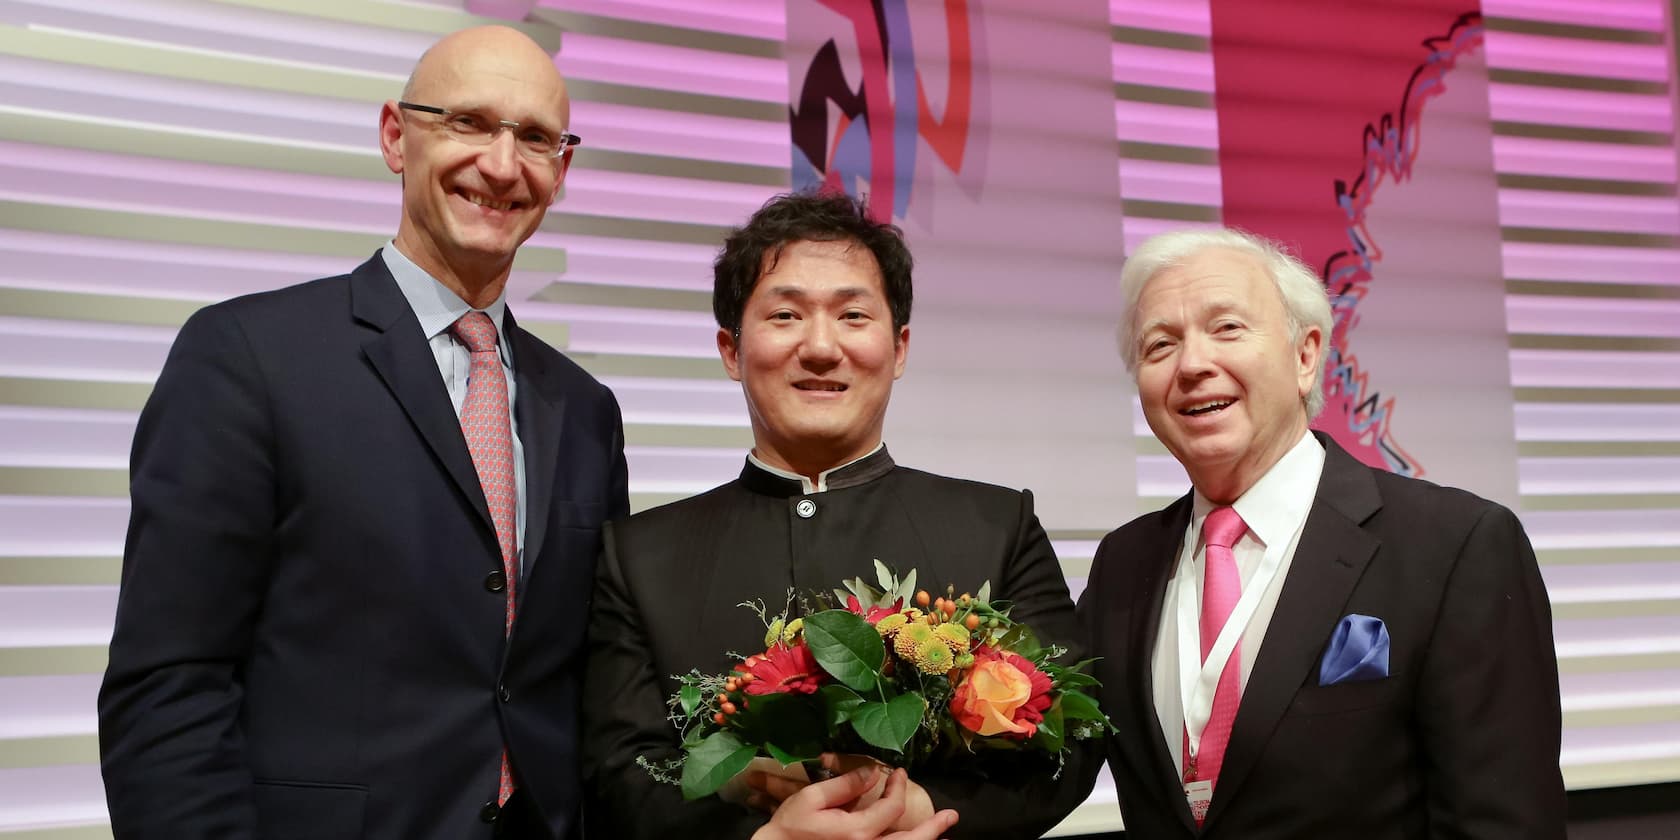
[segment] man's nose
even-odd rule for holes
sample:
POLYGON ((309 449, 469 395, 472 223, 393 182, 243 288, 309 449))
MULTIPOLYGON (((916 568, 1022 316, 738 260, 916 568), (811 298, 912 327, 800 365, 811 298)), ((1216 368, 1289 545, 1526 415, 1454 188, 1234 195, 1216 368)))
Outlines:
POLYGON ((831 321, 824 318, 811 319, 799 346, 799 359, 807 366, 832 366, 840 360, 841 356, 838 327, 831 321))
POLYGON ((1214 356, 1213 349, 1208 338, 1204 336, 1187 336, 1181 341, 1178 351, 1177 371, 1179 376, 1186 379, 1199 379, 1211 375, 1215 369, 1213 362, 1214 356))
POLYGON ((512 129, 502 125, 479 155, 478 168, 489 179, 500 184, 508 184, 518 179, 521 167, 521 155, 512 129))

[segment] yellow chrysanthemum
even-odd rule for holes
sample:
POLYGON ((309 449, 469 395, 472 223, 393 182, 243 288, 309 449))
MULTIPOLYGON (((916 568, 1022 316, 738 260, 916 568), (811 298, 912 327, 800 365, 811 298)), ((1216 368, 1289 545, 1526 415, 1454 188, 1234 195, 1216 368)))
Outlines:
POLYGON ((968 651, 970 640, 969 633, 965 627, 957 623, 943 623, 934 628, 935 635, 947 644, 954 655, 968 651))
POLYGON ((913 622, 907 624, 896 633, 893 642, 895 652, 903 659, 914 661, 918 651, 923 645, 933 640, 943 645, 943 641, 937 639, 929 626, 919 622, 913 622))
POLYGON ((924 673, 932 675, 942 675, 950 671, 954 664, 954 654, 944 640, 937 638, 928 640, 918 647, 912 660, 918 669, 924 673))
POLYGON ((908 623, 908 618, 900 612, 881 618, 875 626, 879 634, 884 638, 890 637, 897 631, 908 623))
POLYGON ((954 664, 957 669, 966 669, 970 668, 974 665, 975 659, 972 653, 964 652, 958 654, 955 658, 954 664))

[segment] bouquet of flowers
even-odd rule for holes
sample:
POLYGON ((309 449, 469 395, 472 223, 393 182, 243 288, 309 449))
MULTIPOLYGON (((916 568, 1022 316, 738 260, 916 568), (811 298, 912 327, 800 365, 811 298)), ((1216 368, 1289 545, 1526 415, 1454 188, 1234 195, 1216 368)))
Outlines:
POLYGON ((894 766, 915 768, 992 750, 1035 751, 1060 763, 1069 740, 1096 737, 1113 728, 1086 689, 1098 683, 1083 670, 1092 660, 1066 666, 1053 662, 1067 651, 1039 645, 1029 628, 1009 620, 1010 604, 991 600, 989 582, 973 594, 934 596, 917 589, 914 569, 901 580, 876 560, 879 589, 855 578, 834 592, 834 604, 801 602, 801 617, 788 617, 794 605, 774 616, 761 604, 746 604, 766 622, 765 651, 746 656, 727 675, 692 673, 679 676, 680 690, 670 701, 671 719, 682 735, 682 756, 666 763, 640 762, 654 777, 679 784, 687 800, 711 795, 761 755, 785 766, 815 760, 824 752, 863 754, 894 766))

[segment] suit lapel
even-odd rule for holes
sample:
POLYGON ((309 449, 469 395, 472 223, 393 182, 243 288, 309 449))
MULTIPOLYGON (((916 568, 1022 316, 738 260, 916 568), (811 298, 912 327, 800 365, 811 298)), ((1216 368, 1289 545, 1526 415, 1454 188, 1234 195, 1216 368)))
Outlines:
POLYGON ((1242 786, 1285 711, 1314 668, 1354 588, 1381 541, 1360 526, 1382 506, 1371 472, 1327 437, 1318 434, 1327 451, 1319 487, 1262 644, 1242 696, 1205 826, 1211 826, 1242 786))
MULTIPOLYGON (((539 340, 519 328, 510 310, 504 315, 504 329, 508 332, 513 350, 515 378, 517 383, 515 414, 524 455, 524 477, 527 514, 523 550, 528 575, 536 572, 535 562, 542 549, 549 517, 545 513, 551 505, 560 451, 565 403, 564 394, 548 367, 547 358, 538 345, 539 340)), ((520 589, 519 599, 522 603, 527 586, 520 589)))
POLYGON ((1131 698, 1139 718, 1137 731, 1144 734, 1136 746, 1140 753, 1134 757, 1137 767, 1147 768, 1153 782, 1159 786, 1163 797, 1188 831, 1195 832, 1195 823, 1184 795, 1178 768, 1174 766, 1154 704, 1153 665, 1167 583, 1173 575, 1192 509, 1191 498, 1188 494, 1163 511, 1157 521, 1158 529, 1141 549, 1142 562, 1147 564, 1143 577, 1133 592, 1141 601, 1131 613, 1136 623, 1128 630, 1132 643, 1126 653, 1133 677, 1128 683, 1138 687, 1138 695, 1131 698))
POLYGON ((379 255, 354 270, 350 278, 352 315, 378 332, 363 344, 363 352, 459 490, 467 497, 493 538, 495 531, 485 497, 446 387, 438 372, 438 366, 412 310, 379 255))

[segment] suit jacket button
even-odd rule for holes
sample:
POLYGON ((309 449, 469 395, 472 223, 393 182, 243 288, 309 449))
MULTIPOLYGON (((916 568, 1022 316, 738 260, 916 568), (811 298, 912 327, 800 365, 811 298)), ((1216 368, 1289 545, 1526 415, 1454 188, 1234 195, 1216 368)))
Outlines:
POLYGON ((481 808, 479 815, 480 820, 485 823, 494 823, 500 816, 500 809, 496 802, 493 800, 485 803, 481 808))
POLYGON ((795 512, 799 517, 808 519, 814 516, 816 512, 816 505, 814 501, 809 499, 802 499, 795 505, 795 512))
POLYGON ((506 574, 501 570, 496 570, 491 572, 484 578, 483 585, 486 590, 493 593, 501 592, 506 589, 506 574))
POLYGON ((497 696, 502 703, 509 703, 511 700, 511 693, 504 684, 499 683, 497 687, 497 696))

